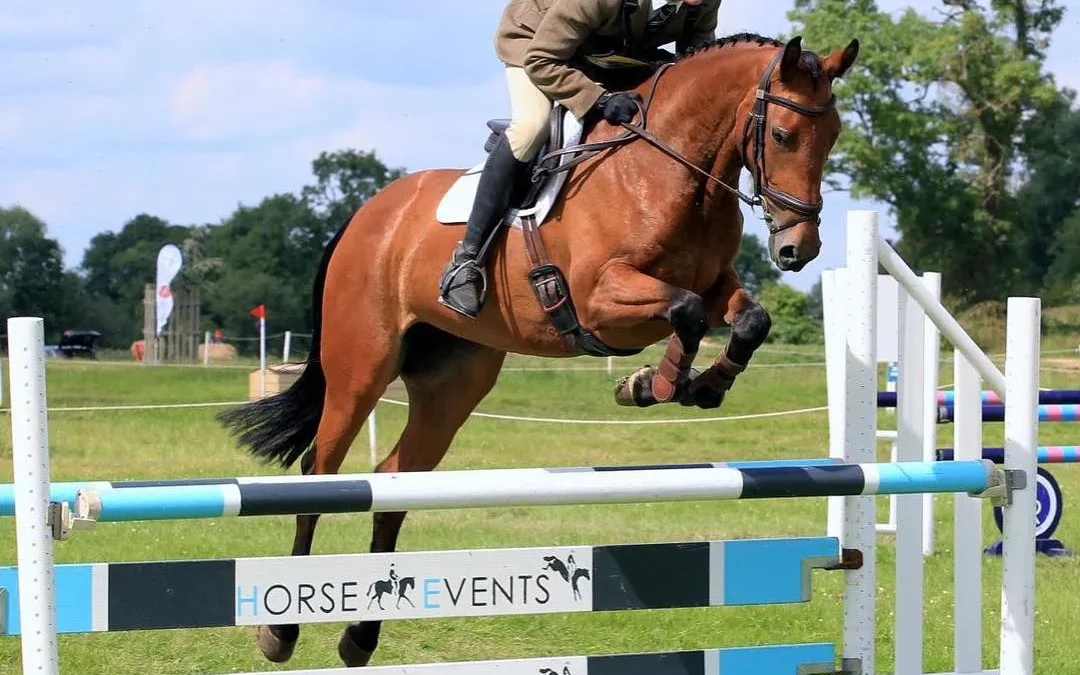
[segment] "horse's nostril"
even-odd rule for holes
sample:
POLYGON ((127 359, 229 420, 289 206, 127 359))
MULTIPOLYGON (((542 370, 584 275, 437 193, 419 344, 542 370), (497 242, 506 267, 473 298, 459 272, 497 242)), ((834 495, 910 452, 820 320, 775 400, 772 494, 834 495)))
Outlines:
POLYGON ((794 261, 797 257, 797 250, 796 246, 788 244, 781 247, 778 252, 779 259, 786 261, 794 261))

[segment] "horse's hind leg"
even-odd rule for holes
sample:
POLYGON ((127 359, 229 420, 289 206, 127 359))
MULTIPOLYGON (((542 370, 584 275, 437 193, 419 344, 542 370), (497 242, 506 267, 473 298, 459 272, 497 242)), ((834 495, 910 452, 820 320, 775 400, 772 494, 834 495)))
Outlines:
MULTIPOLYGON (((301 461, 301 470, 304 475, 334 474, 338 472, 359 430, 389 383, 395 376, 395 369, 399 353, 399 344, 392 338, 348 343, 339 347, 349 352, 347 356, 331 352, 328 360, 326 345, 323 349, 326 384, 325 403, 313 447, 306 452, 301 461), (379 342, 390 343, 390 348, 380 355, 374 347, 379 342)), ((257 645, 268 660, 279 663, 285 662, 292 656, 300 630, 297 624, 259 626, 257 633, 257 645)), ((310 555, 319 515, 297 515, 294 540, 291 555, 310 555)))
MULTIPOLYGON (((414 328, 406 340, 406 353, 401 375, 409 394, 408 421, 394 449, 377 467, 376 472, 429 471, 435 469, 444 456, 458 430, 465 422, 475 407, 489 392, 496 381, 506 354, 461 340, 425 325, 414 328)), ((346 666, 366 666, 376 649, 381 629, 381 621, 365 621, 349 625, 339 639, 339 655, 346 666)), ((370 552, 394 552, 406 512, 374 513, 370 552)))

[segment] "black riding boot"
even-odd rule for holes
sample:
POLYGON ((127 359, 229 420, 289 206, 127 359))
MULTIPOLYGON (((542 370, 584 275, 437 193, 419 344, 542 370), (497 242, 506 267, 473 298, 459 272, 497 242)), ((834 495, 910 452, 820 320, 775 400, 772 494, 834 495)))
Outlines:
POLYGON ((487 279, 483 260, 477 259, 480 251, 494 229, 501 221, 508 209, 515 177, 519 169, 526 165, 514 157, 505 135, 501 135, 497 143, 488 156, 480 177, 476 195, 463 240, 458 244, 440 279, 440 289, 439 302, 464 315, 475 318, 483 306, 487 293, 487 279))

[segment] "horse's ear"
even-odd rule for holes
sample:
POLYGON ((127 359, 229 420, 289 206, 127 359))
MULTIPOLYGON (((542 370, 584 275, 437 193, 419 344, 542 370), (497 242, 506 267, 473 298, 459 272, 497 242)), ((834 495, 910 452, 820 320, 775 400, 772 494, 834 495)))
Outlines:
POLYGON ((786 44, 780 64, 780 75, 781 81, 786 83, 792 81, 798 71, 802 53, 801 40, 801 36, 796 36, 786 44))
POLYGON ((856 59, 859 52, 860 44, 858 39, 853 39, 844 50, 831 53, 823 59, 823 69, 830 81, 844 76, 856 59))

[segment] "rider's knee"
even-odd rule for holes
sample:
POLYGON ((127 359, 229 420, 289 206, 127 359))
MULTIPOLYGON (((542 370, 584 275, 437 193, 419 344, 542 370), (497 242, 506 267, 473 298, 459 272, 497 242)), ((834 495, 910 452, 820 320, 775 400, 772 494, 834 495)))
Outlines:
POLYGON ((524 162, 532 159, 546 140, 549 132, 548 123, 549 119, 547 110, 540 112, 529 112, 521 114, 513 118, 505 133, 514 157, 518 160, 524 162))

